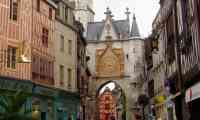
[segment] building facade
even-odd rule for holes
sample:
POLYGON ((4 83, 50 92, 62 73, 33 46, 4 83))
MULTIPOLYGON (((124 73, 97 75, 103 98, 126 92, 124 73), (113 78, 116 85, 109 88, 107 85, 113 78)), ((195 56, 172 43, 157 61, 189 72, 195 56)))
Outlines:
POLYGON ((86 40, 83 35, 84 33, 84 31, 83 24, 78 21, 76 21, 77 28, 78 28, 77 45, 77 79, 78 83, 77 84, 80 96, 81 102, 81 107, 80 105, 81 112, 80 116, 81 120, 86 120, 91 119, 91 113, 89 108, 91 96, 89 94, 89 84, 91 81, 91 73, 89 69, 87 64, 90 58, 86 56, 86 47, 87 45, 86 40))
POLYGON ((58 103, 56 114, 57 112, 57 118, 62 119, 69 119, 70 116, 73 120, 77 118, 79 113, 80 102, 77 83, 78 83, 77 76, 77 68, 76 70, 77 62, 77 41, 78 31, 76 27, 75 17, 74 16, 73 11, 75 6, 70 2, 66 0, 55 0, 54 2, 56 3, 57 7, 58 7, 56 11, 55 30, 55 40, 53 41, 54 47, 55 62, 54 65, 55 87, 63 90, 62 91, 61 93, 60 91, 57 99, 57 103, 58 103))
POLYGON ((76 119, 78 115, 80 103, 80 100, 77 87, 76 68, 76 54, 77 35, 78 33, 75 26, 75 20, 73 14, 73 7, 70 2, 65 1, 47 0, 36 0, 32 1, 28 0, 4 0, 0 2, 0 21, 1 25, 0 29, 0 81, 3 86, 1 86, 0 90, 4 90, 8 92, 21 90, 32 95, 30 99, 28 98, 27 104, 32 111, 34 118, 39 120, 70 119, 76 119), (60 6, 68 8, 62 11, 60 6))
POLYGON ((0 2, 0 14, 1 32, 0 34, 1 38, 0 42, 1 56, 0 75, 5 77, 1 81, 7 84, 6 91, 19 90, 25 91, 27 87, 31 88, 31 91, 27 90, 27 92, 34 94, 34 95, 29 103, 31 107, 40 111, 38 117, 44 120, 52 118, 53 120, 53 110, 54 92, 48 88, 54 87, 53 65, 54 67, 54 54, 52 50, 54 37, 55 26, 54 22, 55 18, 55 11, 57 7, 52 1, 44 1, 38 0, 34 1, 22 0, 24 1, 16 0, 4 0, 0 2), (13 85, 19 86, 19 89, 13 88, 13 85), (20 82, 31 82, 27 85, 20 82), (15 82, 11 80, 15 80, 15 82), (22 80, 19 82, 17 81, 22 80))
MULTIPOLYGON (((106 20, 99 22, 91 22, 88 24, 87 37, 87 43, 88 41, 87 50, 87 55, 91 58, 88 64, 93 76, 91 84, 90 92, 94 97, 98 97, 98 92, 102 87, 108 83, 112 82, 116 82, 122 89, 125 94, 128 108, 127 107, 126 118, 129 119, 134 119, 134 112, 136 100, 138 95, 140 91, 140 82, 142 81, 143 71, 143 54, 144 42, 140 37, 135 16, 133 18, 132 28, 130 31, 129 14, 130 14, 128 10, 126 12, 127 18, 123 20, 114 20, 112 17, 112 13, 108 7, 106 13, 106 20)), ((98 117, 99 113, 96 110, 96 116, 98 117)), ((97 106, 94 103, 93 107, 97 106)))
MULTIPOLYGON (((182 120, 197 119, 197 115, 199 113, 196 107, 191 107, 191 105, 199 105, 199 94, 197 94, 197 90, 199 81, 198 79, 199 71, 199 61, 198 63, 199 55, 199 13, 198 9, 199 1, 192 0, 186 1, 180 0, 172 1, 164 0, 160 0, 160 9, 158 15, 153 24, 153 33, 151 49, 155 47, 159 48, 160 44, 163 45, 163 51, 162 55, 164 59, 163 61, 165 67, 162 67, 159 73, 156 73, 156 76, 163 76, 163 70, 164 72, 164 79, 160 79, 160 83, 164 84, 164 89, 162 86, 162 91, 165 91, 165 95, 166 99, 160 97, 160 101, 164 105, 164 109, 167 109, 167 113, 165 117, 170 120, 175 119, 182 120), (156 45, 153 43, 158 43, 156 45)), ((150 69, 150 74, 155 74, 150 69)), ((156 116, 157 117, 162 113, 157 113, 156 116)), ((151 79, 151 77, 149 74, 148 78, 151 79)), ((154 58, 152 63, 154 63, 155 59, 154 58)), ((151 60, 148 60, 148 63, 150 63, 151 60)), ((153 97, 157 97, 154 94, 153 97)), ((152 69, 155 67, 153 65, 152 69)))

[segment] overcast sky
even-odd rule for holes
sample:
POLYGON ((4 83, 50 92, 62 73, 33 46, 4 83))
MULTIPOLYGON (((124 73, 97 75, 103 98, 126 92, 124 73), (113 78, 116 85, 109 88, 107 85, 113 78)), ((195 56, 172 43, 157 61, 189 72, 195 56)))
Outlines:
POLYGON ((145 37, 149 35, 151 31, 151 28, 153 20, 154 19, 159 8, 159 0, 94 0, 94 9, 96 14, 95 17, 95 21, 100 21, 104 19, 105 19, 105 17, 104 13, 106 9, 107 6, 109 6, 114 15, 114 19, 122 19, 126 18, 126 15, 123 13, 126 11, 126 7, 129 7, 131 14, 130 18, 132 19, 133 11, 135 14, 136 18, 139 28, 140 32, 142 37, 145 37))

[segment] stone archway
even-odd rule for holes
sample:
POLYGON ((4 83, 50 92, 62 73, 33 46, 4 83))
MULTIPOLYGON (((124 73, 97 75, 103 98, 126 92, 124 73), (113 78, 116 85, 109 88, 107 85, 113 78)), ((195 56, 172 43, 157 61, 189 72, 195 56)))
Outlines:
POLYGON ((113 80, 102 83, 96 90, 97 109, 98 109, 97 115, 100 120, 108 120, 112 119, 119 120, 126 120, 126 111, 127 113, 126 104, 126 96, 124 91, 120 85, 115 81, 111 81, 113 80), (111 108, 107 107, 109 106, 113 106, 111 108), (109 98, 111 99, 109 102, 109 98), (107 99, 104 98, 108 97, 107 98, 107 99), (104 108, 105 106, 105 110, 104 108), (109 87, 111 88, 108 88, 109 87))
POLYGON ((91 91, 93 95, 94 104, 93 105, 93 111, 96 117, 94 118, 97 120, 99 120, 98 109, 98 105, 97 107, 98 102, 97 99, 99 91, 103 88, 106 84, 113 83, 117 84, 122 90, 126 100, 126 120, 135 120, 134 113, 135 106, 136 108, 135 103, 137 102, 137 98, 139 93, 139 89, 133 85, 133 84, 129 78, 127 78, 123 77, 125 78, 120 78, 113 80, 111 79, 113 78, 95 79, 93 78, 92 84, 91 91))

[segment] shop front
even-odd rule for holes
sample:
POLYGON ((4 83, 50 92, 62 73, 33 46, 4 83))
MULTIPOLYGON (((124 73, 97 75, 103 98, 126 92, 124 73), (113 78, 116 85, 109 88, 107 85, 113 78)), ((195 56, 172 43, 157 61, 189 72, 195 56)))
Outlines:
MULTIPOLYGON (((0 77, 0 99, 5 102, 7 106, 1 106, 2 104, 0 106, 0 108, 8 107, 11 107, 8 109, 14 113, 8 113, 12 115, 18 114, 22 111, 15 111, 15 109, 22 109, 25 113, 24 112, 23 116, 30 116, 31 118, 31 109, 32 105, 31 103, 32 99, 31 95, 32 93, 32 89, 33 85, 30 80, 19 80, 14 78, 4 77, 0 77), (16 104, 16 102, 23 102, 24 104, 24 106, 17 106, 17 108, 14 108, 9 106, 12 104, 16 104), (27 97, 27 100, 25 101, 23 101, 25 100, 20 98, 23 97, 27 97), (15 95, 19 96, 16 98, 14 100, 12 96, 17 96, 15 95), (5 99, 10 99, 9 101, 5 101, 5 99), (11 97, 8 97, 9 96, 11 97)), ((0 109, 0 112, 2 112, 2 109, 0 109)), ((4 110, 4 112, 10 112, 4 110)))
POLYGON ((55 89, 48 87, 40 85, 39 85, 32 83, 34 84, 32 96, 32 116, 34 120, 54 120, 55 118, 54 109, 55 105, 54 107, 55 100, 54 99, 57 93, 57 91, 55 89))
POLYGON ((57 120, 75 120, 79 119, 80 115, 79 117, 80 109, 80 99, 78 94, 76 93, 74 93, 66 91, 60 89, 56 91, 58 91, 58 93, 55 99, 55 111, 57 120))

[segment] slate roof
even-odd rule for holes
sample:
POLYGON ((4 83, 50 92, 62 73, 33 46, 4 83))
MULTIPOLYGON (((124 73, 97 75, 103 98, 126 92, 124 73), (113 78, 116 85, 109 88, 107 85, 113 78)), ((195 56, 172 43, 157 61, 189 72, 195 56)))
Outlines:
POLYGON ((114 27, 116 32, 121 34, 125 34, 128 35, 129 33, 130 26, 129 25, 129 21, 127 20, 117 20, 119 21, 114 21, 113 24, 114 27))
MULTIPOLYGON (((99 40, 100 38, 104 27, 105 21, 101 21, 103 22, 92 22, 88 23, 87 32, 87 40, 99 40)), ((118 21, 113 21, 113 26, 115 30, 116 33, 118 34, 118 33, 122 34, 129 33, 129 24, 127 20, 116 20, 118 21)))
POLYGON ((130 37, 140 37, 140 35, 138 27, 136 20, 135 15, 133 17, 132 26, 131 30, 130 37))
MULTIPOLYGON (((122 35, 127 35, 129 37, 138 37, 140 36, 136 20, 134 19, 133 18, 132 28, 130 32, 130 25, 129 20, 125 19, 126 20, 113 20, 113 26, 116 33, 116 34, 120 33, 122 35)), ((99 40, 100 38, 104 27, 105 21, 100 21, 102 22, 89 22, 87 28, 87 40, 99 40)))
POLYGON ((87 31, 87 40, 99 40, 103 30, 104 24, 104 22, 90 22, 89 24, 88 22, 87 31))

